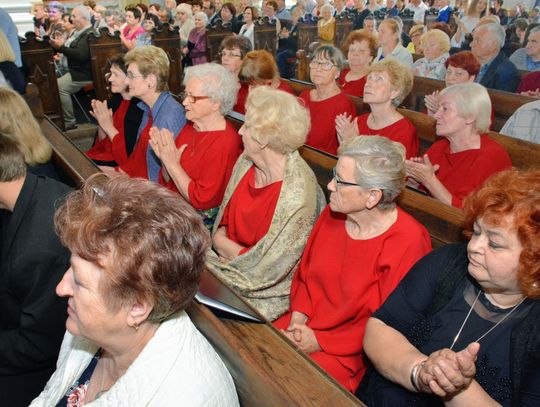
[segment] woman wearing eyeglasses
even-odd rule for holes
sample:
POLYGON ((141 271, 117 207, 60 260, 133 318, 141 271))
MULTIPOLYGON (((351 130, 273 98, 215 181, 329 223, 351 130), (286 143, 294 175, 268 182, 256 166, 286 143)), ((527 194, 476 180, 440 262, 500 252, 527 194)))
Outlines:
POLYGON ((186 117, 190 121, 174 140, 172 131, 152 129, 150 144, 153 150, 164 166, 164 171, 160 174, 159 182, 168 188, 179 193, 201 214, 207 227, 211 229, 221 203, 234 165, 242 150, 241 140, 236 130, 224 117, 232 108, 239 86, 237 79, 221 65, 210 63, 186 69, 184 80, 185 90, 183 104, 186 110, 186 117))
POLYGON ((418 154, 419 142, 415 127, 412 123, 397 111, 397 107, 409 93, 412 89, 413 83, 413 77, 410 69, 392 58, 374 64, 369 68, 364 93, 363 101, 369 104, 371 111, 354 118, 344 115, 338 116, 335 123, 340 143, 358 135, 379 135, 401 143, 406 148, 406 158, 414 157, 418 154))
POLYGON ((241 82, 241 87, 238 93, 237 101, 233 110, 238 113, 245 114, 245 108, 246 100, 251 89, 258 86, 267 86, 284 91, 291 94, 295 95, 294 90, 286 83, 280 79, 277 65, 273 55, 269 52, 265 50, 256 50, 248 53, 243 59, 239 75, 241 82))
POLYGON ((98 165, 111 166, 116 166, 124 163, 134 150, 139 128, 141 123, 143 112, 138 106, 140 99, 131 97, 126 82, 126 75, 127 71, 123 54, 119 54, 110 59, 110 71, 106 77, 113 95, 111 99, 107 101, 92 100, 92 109, 91 113, 98 122, 99 128, 92 148, 84 153, 98 165), (114 151, 112 140, 118 133, 118 139, 114 151))
POLYGON ((213 232, 213 250, 208 259, 209 268, 236 290, 248 302, 271 321, 287 311, 292 277, 312 228, 325 203, 323 194, 312 171, 296 150, 304 144, 309 127, 309 113, 294 96, 267 86, 260 86, 252 90, 247 100, 247 112, 244 126, 240 130, 245 150, 235 165, 213 232))
POLYGON ((221 43, 219 52, 221 59, 221 65, 223 66, 236 77, 238 77, 242 65, 242 61, 246 54, 252 50, 251 44, 248 38, 240 36, 231 35, 224 38, 221 43))
POLYGON ((302 91, 299 97, 304 101, 305 106, 309 109, 311 117, 311 128, 306 141, 308 145, 331 154, 337 155, 338 142, 334 119, 339 115, 344 114, 351 116, 356 116, 356 109, 354 104, 340 88, 337 82, 343 67, 343 55, 338 48, 328 45, 322 45, 315 50, 310 65, 310 78, 316 89, 302 91))
POLYGON ((365 371, 362 347, 365 325, 369 317, 381 305, 414 263, 431 249, 430 238, 425 228, 409 215, 396 206, 395 200, 405 186, 405 153, 402 145, 379 136, 368 137, 360 136, 341 146, 333 178, 328 185, 331 201, 319 218, 312 232, 291 286, 290 305, 289 312, 274 323, 298 348, 306 353, 349 391, 355 390, 365 371))

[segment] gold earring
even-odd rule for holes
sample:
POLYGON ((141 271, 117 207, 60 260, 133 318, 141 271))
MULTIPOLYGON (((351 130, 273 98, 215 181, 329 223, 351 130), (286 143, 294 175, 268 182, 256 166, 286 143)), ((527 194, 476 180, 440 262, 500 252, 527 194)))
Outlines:
POLYGON ((134 323, 133 328, 136 330, 134 331, 138 331, 139 327, 139 324, 138 323, 134 323))

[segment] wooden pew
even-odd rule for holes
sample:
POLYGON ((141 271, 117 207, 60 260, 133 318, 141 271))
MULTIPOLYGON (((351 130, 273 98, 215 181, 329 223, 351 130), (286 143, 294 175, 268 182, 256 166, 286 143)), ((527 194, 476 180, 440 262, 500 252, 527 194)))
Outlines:
MULTIPOLYGON (((488 89, 495 115, 495 119, 492 128, 495 131, 499 131, 512 114, 521 106, 526 103, 536 100, 537 99, 529 97, 491 89, 488 89)), ((415 76, 413 90, 404 101, 403 105, 409 109, 419 111, 425 110, 424 96, 430 94, 437 90, 442 90, 445 86, 444 81, 415 76)))
POLYGON ((277 47, 277 39, 276 22, 270 22, 266 16, 265 18, 260 18, 254 21, 254 50, 265 50, 269 52, 275 56, 277 47))
POLYGON ((108 28, 101 28, 99 33, 93 33, 89 35, 88 40, 90 49, 92 74, 93 78, 95 95, 98 100, 108 100, 111 96, 108 83, 104 77, 110 70, 110 58, 115 55, 124 53, 120 39, 119 32, 115 30, 114 34, 110 34, 108 28))
MULTIPOLYGON (((361 406, 360 402, 324 372, 307 357, 296 349, 269 323, 249 323, 231 319, 219 318, 204 306, 194 301, 186 310, 193 322, 214 347, 228 368, 234 380, 242 406, 301 406, 316 405, 361 406)), ((87 178, 100 170, 66 138, 52 122, 45 118, 39 120, 43 133, 53 147, 53 160, 58 167, 69 176, 74 186, 80 185, 87 178)))
POLYGON ((232 24, 222 25, 220 19, 216 24, 212 26, 207 28, 206 34, 207 60, 209 62, 213 62, 219 60, 219 56, 218 55, 221 42, 225 36, 232 35, 232 24))
POLYGON ((166 23, 161 29, 154 29, 152 36, 152 45, 160 48, 164 50, 168 56, 170 65, 169 72, 169 78, 168 83, 169 87, 169 91, 175 95, 179 95, 182 90, 182 54, 180 46, 179 32, 179 28, 166 23))
POLYGON ((347 13, 335 16, 336 23, 335 26, 335 38, 334 42, 338 48, 342 47, 347 37, 353 28, 353 21, 354 15, 347 13))
POLYGON ((22 58, 24 68, 28 74, 28 81, 36 85, 39 90, 39 95, 42 102, 44 113, 60 127, 63 127, 63 116, 59 94, 58 85, 53 58, 53 51, 47 38, 43 39, 37 38, 33 32, 27 32, 24 38, 19 38, 22 58))
POLYGON ((318 36, 317 31, 317 19, 312 17, 311 15, 307 15, 298 21, 298 40, 297 65, 296 78, 300 80, 309 80, 309 59, 311 55, 310 45, 317 41, 318 36))

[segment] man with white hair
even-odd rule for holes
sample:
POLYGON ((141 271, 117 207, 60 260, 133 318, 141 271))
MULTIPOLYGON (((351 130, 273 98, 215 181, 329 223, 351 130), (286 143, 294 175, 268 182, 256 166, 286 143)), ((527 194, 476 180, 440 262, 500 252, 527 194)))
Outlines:
POLYGON ((505 32, 503 28, 500 24, 492 23, 478 25, 473 32, 473 40, 471 44, 471 51, 481 64, 481 68, 479 73, 476 77, 476 81, 487 88, 496 89, 514 93, 520 82, 520 76, 518 71, 515 66, 502 51, 505 41, 505 32))
POLYGON ((510 57, 510 61, 515 65, 517 69, 527 71, 540 71, 540 26, 535 26, 529 33, 527 44, 525 47, 517 49, 510 57))
POLYGON ((65 45, 65 40, 62 36, 50 38, 51 46, 67 57, 69 72, 58 79, 59 94, 62 106, 65 126, 67 130, 75 128, 76 124, 71 96, 88 84, 92 83, 92 79, 90 59, 90 51, 88 41, 88 37, 92 31, 91 16, 87 8, 83 5, 79 5, 74 8, 71 15, 73 24, 75 31, 72 38, 74 38, 68 46, 65 45))

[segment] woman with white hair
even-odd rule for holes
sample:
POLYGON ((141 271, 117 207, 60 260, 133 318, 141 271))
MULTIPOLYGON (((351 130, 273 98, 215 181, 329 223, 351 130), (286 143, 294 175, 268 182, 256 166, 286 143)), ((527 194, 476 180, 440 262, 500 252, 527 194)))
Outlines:
POLYGON ((312 232, 292 284, 289 312, 274 323, 300 350, 306 353, 349 391, 355 390, 366 369, 362 353, 362 341, 367 320, 393 290, 415 262, 432 249, 429 234, 421 224, 398 207, 394 202, 405 186, 405 151, 402 145, 379 136, 355 138, 340 148, 338 161, 328 188, 330 192, 330 202, 319 218, 312 232))
POLYGON ((491 121, 491 103, 487 90, 481 85, 474 83, 464 83, 447 87, 439 93, 439 108, 435 114, 437 135, 444 138, 435 142, 426 152, 423 157, 417 157, 407 160, 406 167, 408 176, 421 183, 421 187, 436 199, 448 205, 461 207, 464 198, 479 187, 490 175, 513 166, 506 150, 487 135, 491 121))
POLYGON ((438 29, 432 29, 423 34, 420 40, 424 56, 413 63, 413 73, 417 76, 426 77, 441 80, 445 78, 446 71, 445 62, 449 58, 450 40, 447 34, 438 29))
POLYGON ((320 9, 321 16, 318 22, 318 37, 321 43, 324 44, 334 45, 336 26, 335 28, 336 22, 333 16, 334 12, 334 7, 329 4, 324 4, 320 9))
POLYGON ((267 86, 253 88, 247 100, 246 122, 240 131, 245 149, 235 166, 212 233, 214 250, 208 258, 208 267, 240 293, 242 297, 270 320, 274 320, 286 311, 289 305, 289 296, 291 280, 312 228, 325 203, 323 194, 311 169, 296 151, 304 144, 310 123, 309 113, 294 96, 267 86))
POLYGON ((193 17, 192 9, 190 5, 186 3, 180 3, 176 8, 176 18, 177 24, 179 28, 180 44, 181 48, 187 46, 189 35, 191 31, 195 26, 194 22, 193 17))
POLYGON ((234 165, 242 150, 240 137, 235 129, 224 117, 233 107, 239 87, 237 79, 221 65, 211 63, 188 68, 185 73, 184 82, 185 88, 183 104, 186 110, 186 117, 189 121, 175 139, 169 130, 152 129, 150 144, 153 150, 162 163, 164 170, 160 175, 159 182, 168 188, 179 193, 202 215, 206 225, 211 228, 221 202, 234 165))
POLYGON ((197 12, 194 16, 194 28, 189 32, 187 45, 182 48, 182 52, 184 55, 184 66, 189 66, 207 63, 206 50, 206 28, 208 21, 208 16, 203 12, 197 12))

